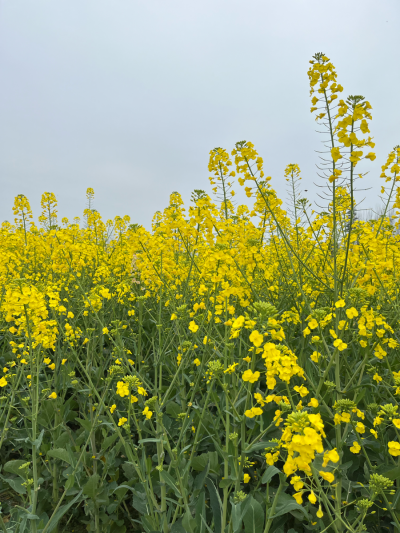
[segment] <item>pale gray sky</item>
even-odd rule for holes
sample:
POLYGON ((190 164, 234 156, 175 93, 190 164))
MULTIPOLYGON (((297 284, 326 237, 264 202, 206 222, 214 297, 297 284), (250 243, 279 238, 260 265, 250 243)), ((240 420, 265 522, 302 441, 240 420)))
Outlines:
POLYGON ((29 198, 36 217, 40 212, 40 196, 45 190, 57 194, 60 216, 80 216, 85 206, 85 190, 90 186, 96 190, 95 206, 105 218, 129 214, 133 221, 149 226, 153 213, 167 206, 170 192, 178 190, 187 201, 193 188, 208 189, 208 152, 217 145, 231 150, 236 140, 251 140, 264 158, 266 171, 280 195, 285 196, 284 166, 297 162, 302 170, 304 186, 314 198, 317 156, 314 151, 320 147, 310 107, 307 71, 309 58, 317 51, 324 51, 335 64, 344 94, 364 94, 373 106, 372 132, 376 142, 377 160, 369 165, 370 175, 364 182, 373 188, 365 202, 374 206, 380 186, 380 167, 393 146, 400 143, 399 68, 400 32, 400 0, 274 0, 0 0, 0 220, 12 220, 13 197, 21 192, 29 198))

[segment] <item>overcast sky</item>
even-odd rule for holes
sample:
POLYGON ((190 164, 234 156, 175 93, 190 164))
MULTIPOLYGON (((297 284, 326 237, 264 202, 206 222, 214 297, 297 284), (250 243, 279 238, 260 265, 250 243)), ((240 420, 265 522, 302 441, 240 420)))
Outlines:
POLYGON ((193 189, 210 189, 207 168, 209 151, 217 145, 231 150, 236 141, 251 140, 264 159, 266 172, 280 195, 285 196, 284 168, 289 162, 301 165, 304 188, 315 199, 316 163, 320 140, 310 109, 307 70, 311 56, 318 51, 326 52, 337 68, 339 82, 344 86, 343 95, 363 94, 373 106, 371 130, 376 142, 377 159, 362 169, 371 171, 364 183, 372 188, 364 205, 376 205, 380 185, 379 172, 388 152, 400 141, 400 106, 399 102, 400 0, 273 0, 0 0, 0 220, 12 220, 13 197, 21 192, 29 198, 35 215, 40 215, 40 197, 43 191, 55 192, 59 203, 59 216, 82 216, 87 186, 95 189, 95 206, 105 218, 128 214, 133 221, 149 227, 153 214, 167 205, 170 192, 179 191, 187 202, 193 189))

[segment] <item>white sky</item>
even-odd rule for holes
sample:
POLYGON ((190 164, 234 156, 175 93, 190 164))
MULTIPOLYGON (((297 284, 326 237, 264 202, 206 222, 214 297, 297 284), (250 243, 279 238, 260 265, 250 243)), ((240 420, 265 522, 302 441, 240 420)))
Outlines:
POLYGON ((400 144, 399 65, 400 37, 400 0, 245 0, 0 0, 0 220, 12 220, 13 197, 21 192, 29 198, 35 215, 39 216, 41 192, 54 191, 59 201, 59 215, 71 218, 83 214, 86 187, 95 188, 95 206, 105 218, 129 214, 133 221, 149 227, 153 213, 166 207, 171 191, 179 191, 187 202, 193 189, 210 189, 207 168, 209 151, 217 145, 231 150, 237 140, 252 140, 264 159, 266 172, 280 195, 285 196, 284 168, 289 162, 301 165, 304 188, 315 199, 316 162, 320 139, 309 111, 308 60, 318 50, 328 54, 338 70, 338 81, 345 87, 342 95, 363 94, 373 106, 372 134, 375 138, 377 159, 363 168, 372 171, 364 181, 370 188, 364 207, 376 205, 380 184, 380 169, 393 145, 400 144))

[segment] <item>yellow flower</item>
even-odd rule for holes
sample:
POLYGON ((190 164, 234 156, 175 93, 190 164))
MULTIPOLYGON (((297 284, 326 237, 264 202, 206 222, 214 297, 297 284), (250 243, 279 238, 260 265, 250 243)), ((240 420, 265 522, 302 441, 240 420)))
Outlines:
POLYGON ((104 335, 109 333, 109 331, 107 327, 104 327, 102 330, 102 332, 104 335))
POLYGON ((337 308, 342 308, 346 306, 344 305, 346 305, 344 300, 342 299, 338 300, 335 304, 336 309, 337 308))
POLYGON ((83 345, 84 345, 89 342, 89 339, 87 338, 85 338, 82 344, 83 345))
POLYGON ((208 337, 206 335, 203 340, 203 344, 206 345, 208 341, 208 337))
POLYGON ((201 362, 197 357, 193 362, 197 367, 201 365, 201 362))
POLYGON ((316 515, 318 518, 322 518, 324 515, 324 514, 321 508, 321 505, 319 505, 319 508, 316 514, 316 515))
POLYGON ((142 396, 147 396, 148 394, 144 388, 140 386, 137 389, 138 394, 142 396))
POLYGON ((52 370, 54 370, 56 366, 55 363, 53 363, 47 366, 52 370))
POLYGON ((51 359, 49 358, 45 358, 44 361, 45 364, 49 365, 51 363, 51 359))
POLYGON ((395 457, 398 456, 400 456, 400 443, 393 441, 389 441, 388 444, 388 448, 389 454, 395 457))
POLYGON ((243 381, 247 382, 254 383, 258 380, 260 376, 260 372, 259 371, 253 372, 249 369, 242 374, 242 377, 243 381))
POLYGON ((332 483, 333 482, 335 478, 333 474, 330 472, 319 471, 319 474, 322 478, 330 483, 332 483))
POLYGON ((117 406, 115 405, 117 404, 113 404, 110 408, 111 415, 115 410, 117 406))
POLYGON ((176 320, 177 319, 177 315, 174 313, 172 313, 170 320, 176 320))
POLYGON ((117 388, 116 393, 120 396, 122 397, 130 395, 129 394, 129 388, 127 384, 122 381, 118 381, 120 382, 117 382, 117 388))
POLYGON ((62 360, 61 364, 64 365, 67 361, 67 359, 66 358, 62 359, 62 360))
POLYGON ((303 385, 299 386, 295 386, 294 389, 294 390, 299 393, 302 398, 308 395, 309 393, 308 389, 304 386, 303 385))
POLYGON ((128 419, 124 417, 121 417, 118 422, 118 426, 122 426, 126 423, 128 419))
POLYGON ((368 344, 367 343, 365 340, 360 340, 359 342, 362 347, 365 348, 366 348, 368 344))
POLYGON ((257 407, 254 407, 249 410, 246 410, 244 414, 245 414, 246 417, 250 418, 254 418, 254 416, 261 415, 262 415, 263 412, 261 408, 257 407))
POLYGON ((321 356, 320 352, 314 351, 310 357, 312 361, 315 361, 313 362, 318 363, 319 359, 321 356))
POLYGON ((67 314, 67 318, 74 318, 74 314, 73 313, 69 311, 67 314))
POLYGON ((0 377, 0 387, 5 387, 8 383, 6 379, 4 378, 6 377, 2 377, 1 379, 0 377))
POLYGON ((301 490, 303 488, 304 484, 300 477, 301 476, 293 476, 291 479, 290 483, 293 485, 295 491, 297 492, 301 490))
POLYGON ((316 398, 312 398, 310 402, 309 401, 308 406, 315 408, 317 408, 319 405, 319 403, 317 399, 316 398))
POLYGON ((355 428, 358 433, 361 434, 365 433, 365 427, 363 423, 362 422, 358 422, 355 428))
POLYGON ((249 340, 257 347, 261 346, 264 336, 261 334, 256 330, 254 330, 250 335, 249 340))
POLYGON ((308 321, 308 326, 312 331, 312 329, 316 329, 318 326, 318 322, 314 319, 312 319, 309 323, 308 321))
POLYGON ((396 428, 400 429, 400 419, 398 418, 394 418, 392 421, 392 422, 396 428))
POLYGON ((194 332, 192 333, 198 332, 196 331, 200 328, 199 327, 194 321, 191 321, 188 327, 190 331, 194 332))
POLYGON ((315 504, 317 500, 315 493, 312 490, 308 497, 308 500, 311 502, 309 503, 315 504))
POLYGON ((357 441, 353 441, 353 446, 349 448, 352 453, 356 454, 360 452, 361 448, 360 444, 357 441))
POLYGON ((142 414, 146 416, 147 419, 150 419, 151 418, 153 413, 149 408, 150 407, 146 406, 142 413, 142 414))
POLYGON ((251 362, 251 358, 249 356, 245 356, 247 357, 243 358, 243 360, 249 363, 251 362))
POLYGON ((354 318, 358 316, 358 311, 353 307, 352 307, 348 309, 347 308, 346 313, 347 317, 350 319, 354 318))
POLYGON ((224 370, 224 374, 225 373, 231 374, 235 372, 236 366, 238 366, 238 363, 233 363, 233 364, 228 366, 226 370, 224 370))
POLYGON ((334 463, 337 463, 340 459, 340 457, 338 453, 337 452, 336 448, 333 449, 329 451, 324 454, 324 458, 322 466, 325 467, 326 467, 329 462, 330 461, 334 463))
POLYGON ((243 482, 247 484, 250 480, 251 478, 249 474, 245 473, 243 477, 243 482))
POLYGON ((347 344, 345 343, 340 339, 336 339, 333 343, 334 346, 340 351, 342 351, 346 349, 347 348, 347 344))
POLYGON ((298 493, 294 493, 293 496, 297 503, 297 504, 301 505, 303 503, 302 494, 301 492, 296 492, 298 493))
POLYGON ((337 160, 343 157, 342 156, 340 153, 340 149, 337 147, 335 147, 331 149, 331 154, 332 158, 335 162, 339 161, 337 160))
POLYGON ((374 379, 378 384, 381 380, 382 382, 382 377, 377 374, 376 372, 373 377, 373 381, 374 379))
POLYGON ((375 439, 378 439, 378 434, 374 429, 370 429, 370 433, 374 435, 375 439))
POLYGON ((9 369, 6 367, 3 368, 3 373, 7 373, 9 369))
POLYGON ((53 392, 47 397, 51 399, 55 399, 57 398, 57 394, 54 392, 53 392))
POLYGON ((138 398, 136 396, 132 395, 131 396, 131 403, 135 403, 138 402, 138 398))

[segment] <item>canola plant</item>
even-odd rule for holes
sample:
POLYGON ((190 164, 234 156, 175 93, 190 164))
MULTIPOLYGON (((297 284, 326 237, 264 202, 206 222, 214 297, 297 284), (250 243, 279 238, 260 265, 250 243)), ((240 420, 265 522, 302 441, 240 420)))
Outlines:
POLYGON ((398 218, 388 213, 400 207, 399 171, 400 147, 394 147, 382 168, 383 214, 376 220, 357 220, 355 186, 375 156, 369 130, 372 106, 361 95, 342 99, 335 68, 325 54, 316 54, 310 62, 311 111, 326 134, 319 167, 327 208, 317 213, 301 195, 299 165, 289 163, 285 172, 292 204, 284 208, 264 170, 264 162, 251 142, 238 142, 231 153, 219 147, 210 152, 209 169, 213 195, 195 189, 187 211, 178 192, 171 195, 169 207, 154 216, 151 232, 126 217, 104 222, 92 207, 94 191, 87 189, 88 204, 83 221, 58 219, 56 197, 44 192, 39 225, 35 225, 27 197, 20 195, 14 201, 15 224, 4 222, 0 231, 1 326, 0 429, 0 527, 4 533, 90 531, 105 533, 136 531, 171 533, 261 533, 400 531, 400 428, 399 285, 400 251, 398 218), (253 206, 235 205, 234 180, 243 187, 253 206))

